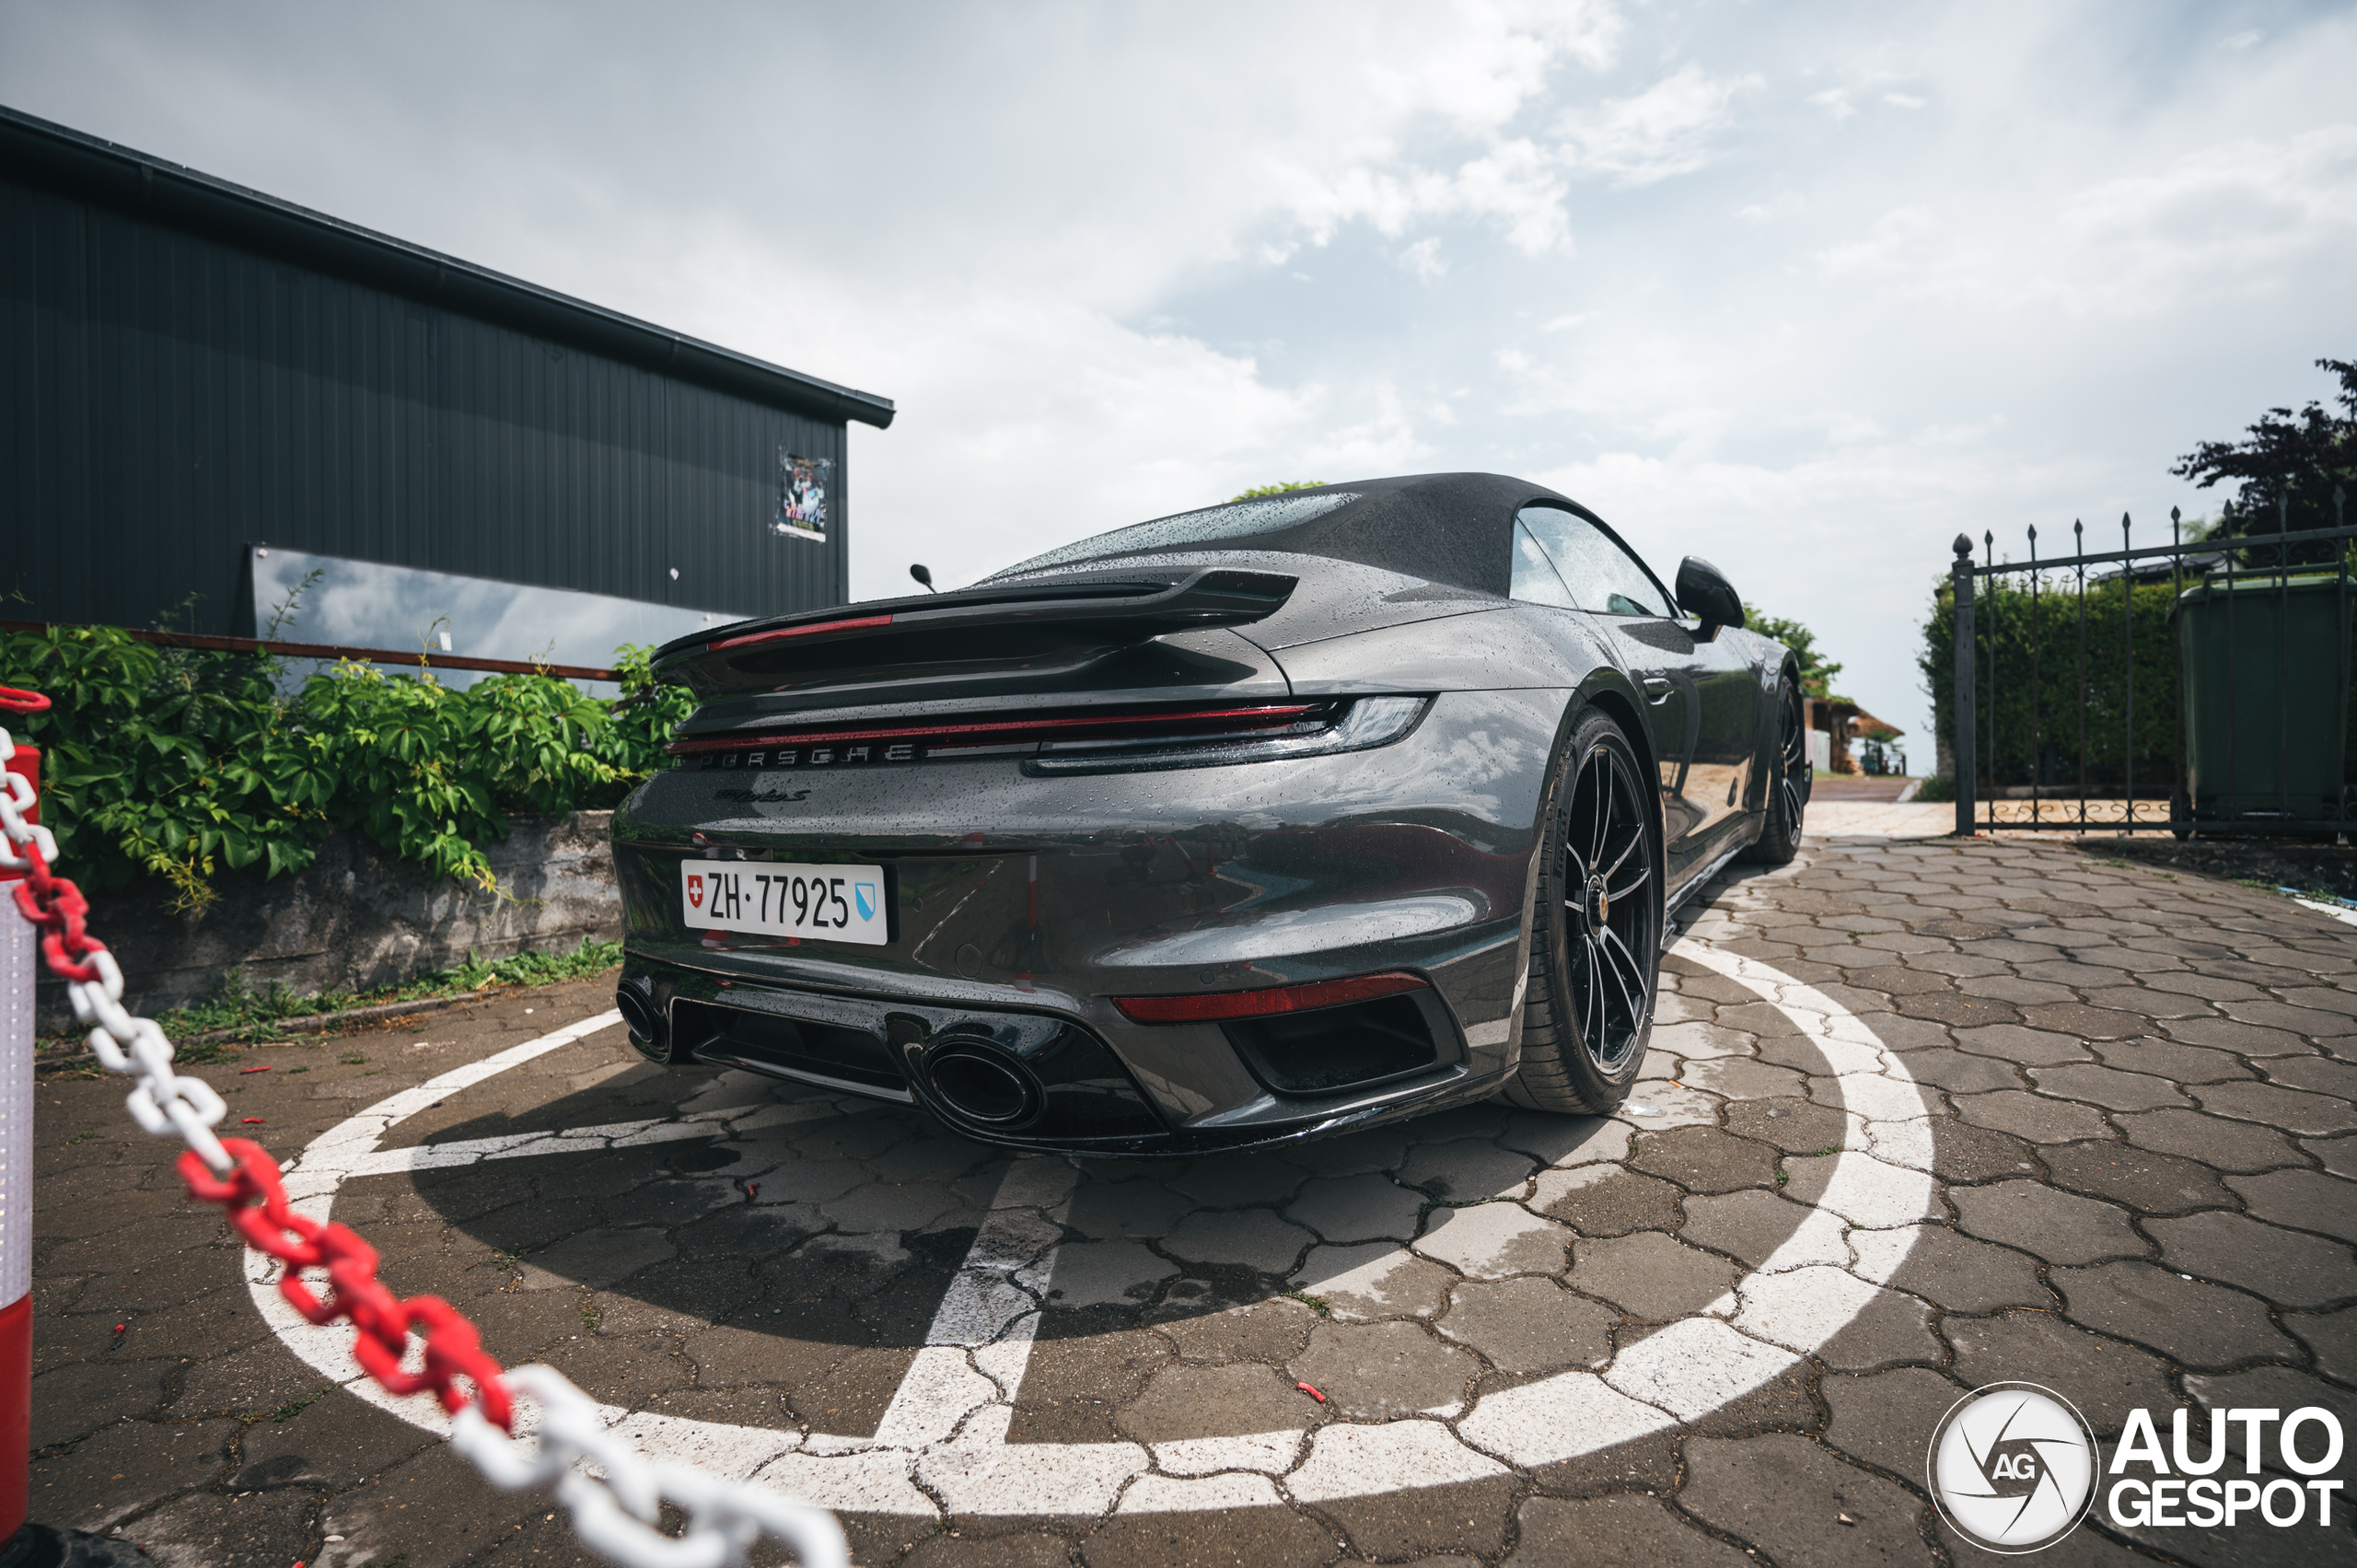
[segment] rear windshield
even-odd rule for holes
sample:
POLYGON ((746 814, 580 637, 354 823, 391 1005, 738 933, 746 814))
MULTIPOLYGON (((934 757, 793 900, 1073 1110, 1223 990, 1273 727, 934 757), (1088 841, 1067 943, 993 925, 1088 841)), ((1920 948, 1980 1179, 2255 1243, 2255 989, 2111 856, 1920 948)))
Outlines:
POLYGON ((1206 545, 1291 528, 1329 513, 1359 498, 1355 493, 1330 493, 1302 496, 1281 496, 1243 501, 1151 520, 1093 536, 1031 558, 993 575, 1003 578, 1066 563, 1121 553, 1206 545))

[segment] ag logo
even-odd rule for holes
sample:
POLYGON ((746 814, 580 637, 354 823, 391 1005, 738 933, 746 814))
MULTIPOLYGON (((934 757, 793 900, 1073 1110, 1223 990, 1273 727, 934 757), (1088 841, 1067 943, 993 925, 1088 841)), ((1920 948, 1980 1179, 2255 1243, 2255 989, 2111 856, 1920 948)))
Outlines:
POLYGON ((1929 1488, 1946 1523, 1968 1542, 1992 1552, 2016 1554, 2039 1551, 2059 1541, 2081 1522, 2093 1501, 2098 1458, 2092 1431, 2069 1401, 2037 1385, 2009 1382, 1980 1388, 1950 1409, 1932 1435, 1927 1464, 1929 1488))
POLYGON ((688 878, 688 894, 691 907, 701 909, 703 896, 703 878, 701 875, 691 874, 688 878))

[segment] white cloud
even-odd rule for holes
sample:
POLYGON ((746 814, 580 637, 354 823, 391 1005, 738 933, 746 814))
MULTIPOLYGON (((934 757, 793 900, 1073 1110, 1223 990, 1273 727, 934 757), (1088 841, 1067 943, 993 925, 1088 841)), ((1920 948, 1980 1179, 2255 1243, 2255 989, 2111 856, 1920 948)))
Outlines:
POLYGON ((1572 112, 1562 123, 1563 158, 1573 169, 1611 176, 1620 183, 1637 187, 1701 169, 1712 159, 1717 135, 1732 122, 1735 99, 1764 85, 1758 75, 1715 78, 1696 65, 1685 65, 1633 98, 1607 100, 1597 110, 1572 112))
POLYGON ((1398 263, 1429 286, 1447 275, 1448 264, 1440 255, 1441 240, 1436 237, 1431 237, 1409 246, 1399 254, 1398 263))
POLYGON ((1922 96, 1895 92, 1883 95, 1883 102, 1908 110, 1919 110, 1927 106, 1930 100, 1922 96))

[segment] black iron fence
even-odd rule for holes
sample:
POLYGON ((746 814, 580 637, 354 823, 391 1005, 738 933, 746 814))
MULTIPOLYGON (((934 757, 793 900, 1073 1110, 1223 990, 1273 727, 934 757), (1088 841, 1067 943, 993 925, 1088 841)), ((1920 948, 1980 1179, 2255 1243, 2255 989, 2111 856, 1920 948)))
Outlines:
POLYGON ((2186 540, 2176 510, 2168 543, 2138 545, 2130 517, 2120 518, 2119 549, 2089 551, 2084 528, 2073 524, 2072 554, 2041 558, 2037 528, 2027 529, 2026 560, 1998 560, 1994 533, 1984 533, 1980 560, 1968 535, 1956 538, 1950 577, 1938 595, 1923 664, 1950 746, 1957 832, 1990 830, 2171 831, 2179 834, 2357 834, 2351 756, 2352 540, 2342 491, 2335 489, 2335 528, 2293 530, 2281 503, 2273 532, 2186 540))

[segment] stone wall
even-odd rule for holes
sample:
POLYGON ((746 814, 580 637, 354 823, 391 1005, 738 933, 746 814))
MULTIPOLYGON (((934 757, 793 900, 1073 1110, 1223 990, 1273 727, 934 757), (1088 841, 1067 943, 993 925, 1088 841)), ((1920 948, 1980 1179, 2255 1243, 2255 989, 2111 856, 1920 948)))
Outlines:
MULTIPOLYGON (((219 899, 202 916, 173 912, 169 889, 148 880, 93 898, 88 927, 115 953, 126 978, 125 1000, 135 1011, 149 1014, 211 995, 231 968, 242 968, 248 983, 260 990, 274 981, 299 994, 387 984, 464 960, 470 949, 491 958, 524 950, 571 949, 586 937, 619 938, 621 915, 608 833, 611 812, 596 810, 558 818, 517 818, 508 839, 484 847, 505 898, 433 876, 416 863, 389 857, 365 840, 343 832, 325 839, 311 867, 268 880, 251 873, 222 876, 219 899)), ((62 981, 43 981, 37 998, 41 1028, 56 1031, 73 1024, 62 981)))

